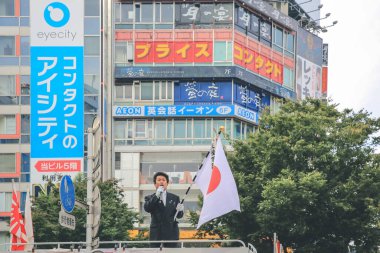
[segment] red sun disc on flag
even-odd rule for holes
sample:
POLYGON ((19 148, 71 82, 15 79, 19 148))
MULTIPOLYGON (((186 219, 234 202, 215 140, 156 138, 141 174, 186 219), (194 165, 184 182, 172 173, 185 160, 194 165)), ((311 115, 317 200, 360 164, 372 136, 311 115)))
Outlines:
POLYGON ((208 194, 212 192, 219 186, 221 179, 221 174, 217 166, 214 165, 212 171, 211 179, 209 185, 207 193, 208 194))

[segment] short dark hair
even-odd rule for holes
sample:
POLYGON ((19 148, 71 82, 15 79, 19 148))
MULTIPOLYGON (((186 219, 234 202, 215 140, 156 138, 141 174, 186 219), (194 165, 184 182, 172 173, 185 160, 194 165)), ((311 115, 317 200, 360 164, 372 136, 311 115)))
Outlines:
POLYGON ((153 183, 156 183, 156 178, 159 176, 163 176, 165 177, 167 182, 169 183, 169 177, 166 173, 162 172, 157 172, 156 174, 155 172, 153 179, 153 183))

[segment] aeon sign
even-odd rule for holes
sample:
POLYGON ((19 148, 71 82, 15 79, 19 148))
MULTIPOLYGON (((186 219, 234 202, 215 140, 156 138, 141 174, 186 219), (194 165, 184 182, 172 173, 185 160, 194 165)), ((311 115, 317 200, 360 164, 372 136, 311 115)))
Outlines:
POLYGON ((50 4, 45 8, 44 13, 44 18, 45 20, 50 26, 55 27, 61 27, 67 24, 70 18, 70 12, 67 6, 64 4, 60 2, 55 2, 50 4))

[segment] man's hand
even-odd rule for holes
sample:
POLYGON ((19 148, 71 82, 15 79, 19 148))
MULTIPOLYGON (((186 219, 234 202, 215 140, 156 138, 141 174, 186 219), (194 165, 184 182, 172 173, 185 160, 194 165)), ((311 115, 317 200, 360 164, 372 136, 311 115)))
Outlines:
POLYGON ((160 195, 164 192, 164 188, 165 187, 161 186, 157 188, 156 192, 156 196, 159 198, 162 196, 160 195))
POLYGON ((183 212, 184 210, 184 204, 178 203, 176 209, 178 212, 183 212))

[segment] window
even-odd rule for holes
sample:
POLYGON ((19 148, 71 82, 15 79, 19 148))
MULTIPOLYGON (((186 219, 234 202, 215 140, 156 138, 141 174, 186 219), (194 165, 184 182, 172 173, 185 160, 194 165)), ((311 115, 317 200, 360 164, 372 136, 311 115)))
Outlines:
POLYGON ((84 39, 84 54, 88 56, 89 55, 93 55, 97 56, 100 55, 100 37, 96 36, 85 36, 84 39))
POLYGON ((214 4, 210 4, 202 3, 204 4, 200 5, 200 11, 199 9, 200 14, 200 18, 199 23, 202 24, 213 24, 213 19, 214 21, 213 15, 210 15, 210 13, 213 13, 214 9, 214 4))
POLYGON ((131 42, 125 42, 117 41, 119 42, 115 42, 115 62, 116 64, 123 63, 121 64, 131 63, 133 60, 133 43, 131 42))
POLYGON ((273 46, 276 51, 283 52, 283 30, 280 28, 276 26, 275 28, 274 26, 274 41, 273 39, 274 44, 273 46))
POLYGON ((294 35, 286 31, 285 32, 285 55, 286 55, 290 57, 294 58, 294 35))
POLYGON ((140 90, 141 92, 141 96, 140 94, 141 100, 153 100, 153 83, 151 82, 145 82, 143 80, 140 84, 141 86, 140 90))
POLYGON ((243 7, 239 6, 235 6, 235 12, 236 10, 235 17, 235 24, 239 27, 243 29, 244 32, 249 26, 250 22, 250 16, 249 12, 244 9, 243 7))
POLYGON ((14 0, 1 0, 0 3, 0 16, 14 16, 15 14, 14 4, 14 0))
POLYGON ((132 23, 133 21, 133 12, 134 14, 133 8, 133 4, 131 3, 115 3, 115 22, 121 23, 120 22, 128 23, 132 23))
POLYGON ((247 138, 249 132, 255 131, 256 126, 246 122, 234 119, 220 119, 216 118, 202 119, 191 119, 175 118, 173 119, 115 119, 114 125, 115 141, 115 145, 184 145, 188 144, 201 145, 209 145, 212 138, 217 134, 213 129, 218 129, 222 126, 226 127, 224 132, 233 138, 241 139, 242 138, 247 138))
POLYGON ((12 192, 0 192, 0 203, 5 203, 0 205, 0 212, 9 212, 11 211, 12 199, 12 192))
POLYGON ((84 78, 84 89, 86 96, 87 94, 91 94, 95 95, 99 93, 100 83, 100 75, 91 74, 89 75, 85 75, 84 78))
POLYGON ((214 62, 231 62, 232 60, 232 43, 229 41, 215 41, 214 44, 214 62))
POLYGON ((23 16, 29 16, 30 10, 30 5, 29 0, 21 0, 20 3, 20 13, 21 11, 20 15, 23 16))
POLYGON ((0 36, 0 56, 14 56, 15 54, 15 37, 13 36, 0 36))
POLYGON ((15 76, 13 75, 0 75, 0 96, 14 96, 16 95, 16 91, 15 76))
POLYGON ((99 16, 99 0, 85 0, 85 16, 99 16))
POLYGON ((30 115, 28 114, 22 114, 21 117, 21 143, 29 143, 30 141, 30 115))
POLYGON ((172 23, 173 21, 173 4, 171 3, 159 3, 157 2, 155 6, 155 22, 158 23, 172 23))
POLYGON ((260 24, 260 40, 262 43, 268 45, 266 46, 271 46, 272 36, 272 28, 271 23, 263 21, 261 21, 260 24))
POLYGON ((138 138, 145 138, 147 137, 146 124, 147 126, 146 121, 147 120, 136 120, 135 123, 135 137, 138 138))
POLYGON ((0 153, 0 165, 1 163, 0 169, 0 173, 15 173, 16 171, 16 156, 13 152, 13 154, 2 153, 1 155, 0 153))
POLYGON ((186 136, 186 120, 175 120, 174 123, 174 138, 185 138, 186 136))
POLYGON ((175 15, 176 13, 175 19, 176 25, 179 24, 190 24, 199 23, 200 19, 200 13, 199 8, 200 10, 200 4, 193 4, 185 3, 187 4, 180 3, 176 3, 175 7, 176 9, 175 15))
POLYGON ((121 156, 120 154, 122 153, 118 152, 115 152, 115 170, 120 170, 121 160, 121 156))
POLYGON ((21 95, 21 104, 24 105, 29 105, 30 103, 30 76, 28 75, 23 75, 21 76, 20 77, 21 95))
POLYGON ((30 182, 30 154, 28 153, 22 153, 21 156, 21 182, 30 182))
POLYGON ((19 98, 16 94, 16 89, 15 76, 11 75, 0 75, 0 104, 5 105, 12 105, 19 104, 19 98))
POLYGON ((16 116, 14 115, 0 115, 0 134, 16 134, 16 116))
POLYGON ((138 23, 152 23, 153 21, 153 4, 151 3, 141 3, 143 4, 137 3, 139 4, 135 4, 135 22, 138 23))
POLYGON ((256 38, 254 39, 258 39, 260 34, 260 24, 259 17, 256 15, 252 13, 250 17, 250 22, 249 31, 248 31, 250 36, 256 38))
POLYGON ((21 36, 20 39, 21 55, 24 56, 29 56, 30 54, 30 37, 28 36, 21 36))
POLYGON ((90 96, 86 95, 85 97, 84 95, 84 112, 87 113, 95 113, 99 107, 99 97, 97 96, 90 96))
POLYGON ((289 68, 284 66, 284 71, 283 86, 290 89, 290 90, 294 90, 294 72, 293 70, 289 68))
POLYGON ((173 89, 173 82, 171 81, 154 81, 155 87, 154 86, 155 92, 155 100, 170 100, 172 99, 173 89))
POLYGON ((158 101, 173 100, 173 81, 145 81, 137 82, 139 81, 131 83, 117 83, 115 86, 115 98, 122 100, 131 100, 138 101, 142 100, 147 101, 158 101))

